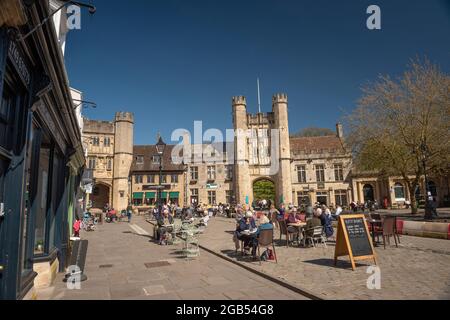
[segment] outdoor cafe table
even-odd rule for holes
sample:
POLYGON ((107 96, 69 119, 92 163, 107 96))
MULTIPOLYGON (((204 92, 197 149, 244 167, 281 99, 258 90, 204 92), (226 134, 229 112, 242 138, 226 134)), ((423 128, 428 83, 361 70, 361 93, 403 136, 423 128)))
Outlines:
POLYGON ((299 244, 299 246, 301 241, 300 236, 303 236, 303 230, 306 226, 307 224, 304 222, 299 222, 297 223, 290 223, 286 225, 289 227, 294 227, 298 229, 299 239, 298 238, 299 244))

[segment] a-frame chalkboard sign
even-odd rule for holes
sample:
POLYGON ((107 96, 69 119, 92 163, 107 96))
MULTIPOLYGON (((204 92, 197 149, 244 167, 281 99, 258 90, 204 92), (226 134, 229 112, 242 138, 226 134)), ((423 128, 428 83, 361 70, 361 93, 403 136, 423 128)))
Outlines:
POLYGON ((352 269, 355 270, 356 266, 355 261, 362 260, 373 260, 376 266, 377 262, 372 241, 370 235, 368 227, 364 215, 346 215, 339 217, 339 221, 336 241, 335 260, 335 265, 337 265, 338 258, 344 256, 349 256, 352 265, 352 269))

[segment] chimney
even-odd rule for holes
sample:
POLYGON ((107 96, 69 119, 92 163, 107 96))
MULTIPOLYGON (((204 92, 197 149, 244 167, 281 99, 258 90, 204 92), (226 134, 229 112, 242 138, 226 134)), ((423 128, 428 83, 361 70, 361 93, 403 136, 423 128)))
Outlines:
POLYGON ((343 125, 340 123, 339 122, 336 126, 337 137, 341 139, 345 138, 344 137, 343 125))

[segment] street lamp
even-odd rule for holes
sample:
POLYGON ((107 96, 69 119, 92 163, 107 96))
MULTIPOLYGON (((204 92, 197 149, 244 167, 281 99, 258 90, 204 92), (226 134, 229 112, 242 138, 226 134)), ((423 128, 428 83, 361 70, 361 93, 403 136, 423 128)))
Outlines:
POLYGON ((162 165, 163 157, 166 145, 162 139, 162 137, 159 137, 159 140, 156 145, 156 149, 159 157, 159 181, 158 196, 159 208, 161 212, 162 204, 162 169, 163 169, 162 165))
POLYGON ((429 197, 430 195, 429 190, 429 186, 427 172, 427 162, 430 152, 428 146, 423 142, 420 147, 421 151, 423 169, 424 173, 425 183, 425 219, 433 220, 434 216, 433 210, 429 197))

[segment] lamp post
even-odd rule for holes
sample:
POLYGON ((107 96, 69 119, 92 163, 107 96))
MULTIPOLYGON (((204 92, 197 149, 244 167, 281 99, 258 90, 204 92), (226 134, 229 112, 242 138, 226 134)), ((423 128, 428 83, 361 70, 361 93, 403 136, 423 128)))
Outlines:
POLYGON ((162 164, 164 152, 166 145, 162 139, 162 137, 159 137, 159 141, 157 142, 156 147, 159 158, 159 179, 158 198, 158 203, 159 209, 161 212, 162 204, 162 171, 163 167, 162 164))
POLYGON ((428 179, 427 172, 427 162, 429 155, 429 150, 426 144, 422 143, 420 148, 422 153, 422 162, 424 174, 425 184, 425 219, 430 220, 432 220, 434 217, 433 209, 430 200, 430 196, 428 179))

